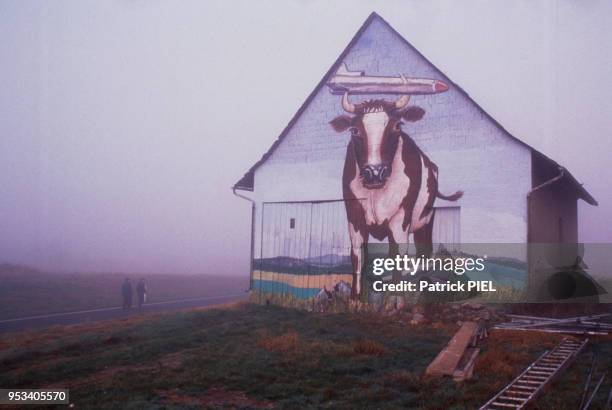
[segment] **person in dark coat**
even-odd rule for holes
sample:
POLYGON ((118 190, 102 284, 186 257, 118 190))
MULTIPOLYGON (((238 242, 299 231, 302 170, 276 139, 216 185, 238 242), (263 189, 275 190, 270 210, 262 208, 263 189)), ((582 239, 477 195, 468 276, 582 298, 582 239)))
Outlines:
POLYGON ((139 310, 142 306, 146 301, 146 297, 147 289, 146 285, 145 280, 144 278, 141 278, 138 283, 136 287, 136 291, 138 298, 138 304, 139 310))
POLYGON ((125 310, 127 309, 131 309, 132 305, 132 295, 133 293, 132 286, 131 282, 129 278, 126 278, 122 286, 123 305, 123 309, 125 310))

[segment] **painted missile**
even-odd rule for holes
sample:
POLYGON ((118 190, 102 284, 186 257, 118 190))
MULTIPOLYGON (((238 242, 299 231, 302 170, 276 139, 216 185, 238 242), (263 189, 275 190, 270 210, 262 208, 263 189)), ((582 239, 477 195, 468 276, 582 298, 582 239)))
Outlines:
POLYGON ((402 75, 396 77, 390 76, 368 76, 362 71, 349 71, 344 62, 338 69, 335 75, 329 80, 327 84, 333 94, 341 94, 348 92, 351 94, 407 94, 412 95, 435 94, 444 92, 449 89, 448 85, 443 81, 431 79, 406 77, 402 75))

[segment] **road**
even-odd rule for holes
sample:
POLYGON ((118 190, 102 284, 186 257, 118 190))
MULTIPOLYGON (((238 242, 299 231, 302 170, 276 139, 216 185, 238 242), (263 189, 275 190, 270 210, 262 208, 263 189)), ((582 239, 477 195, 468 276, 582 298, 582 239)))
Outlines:
POLYGON ((149 313, 210 306, 244 300, 248 300, 248 294, 244 292, 218 296, 211 296, 170 301, 145 304, 140 311, 138 308, 133 308, 129 311, 125 311, 120 307, 104 308, 73 312, 42 315, 11 319, 4 320, 0 320, 0 333, 20 331, 30 329, 39 328, 43 328, 56 325, 69 325, 118 318, 122 318, 149 313))

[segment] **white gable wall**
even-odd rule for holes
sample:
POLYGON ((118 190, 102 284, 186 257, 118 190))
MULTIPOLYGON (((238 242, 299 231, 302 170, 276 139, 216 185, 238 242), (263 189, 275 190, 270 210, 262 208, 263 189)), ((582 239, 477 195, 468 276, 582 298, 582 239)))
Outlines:
MULTIPOLYGON (((531 186, 531 157, 529 149, 506 135, 462 93, 451 85, 450 90, 442 94, 426 96, 414 96, 410 103, 425 108, 426 114, 418 123, 406 123, 404 129, 439 167, 439 190, 447 195, 461 189, 465 192, 464 197, 457 202, 436 201, 435 206, 461 206, 461 241, 465 243, 525 243, 527 239, 526 196, 531 186)), ((342 113, 341 96, 332 95, 325 85, 320 89, 278 147, 255 172, 254 196, 256 203, 255 257, 258 257, 261 202, 342 199, 342 173, 349 133, 337 134, 328 123, 342 113)), ((379 19, 375 18, 347 54, 344 61, 349 69, 365 71, 367 75, 395 75, 402 73, 408 76, 439 79, 444 76, 408 46, 379 19)), ((358 102, 371 96, 352 96, 351 101, 358 102)))

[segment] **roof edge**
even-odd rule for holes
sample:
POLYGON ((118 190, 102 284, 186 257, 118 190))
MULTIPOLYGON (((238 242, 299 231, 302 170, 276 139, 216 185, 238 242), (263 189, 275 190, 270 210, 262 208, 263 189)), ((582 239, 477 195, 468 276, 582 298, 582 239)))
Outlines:
POLYGON ((334 74, 339 66, 343 61, 345 57, 361 35, 370 24, 377 18, 389 25, 376 12, 372 12, 360 27, 343 50, 339 56, 327 71, 295 113, 273 144, 264 154, 244 175, 233 187, 236 189, 254 191, 254 172, 274 151, 313 99, 320 88, 325 85, 327 78, 334 74))
POLYGON ((568 182, 576 189, 578 198, 583 200, 590 205, 595 206, 599 205, 597 201, 572 174, 568 169, 540 152, 532 148, 532 154, 540 157, 540 159, 549 163, 553 166, 563 171, 564 177, 562 178, 567 178, 568 182))

